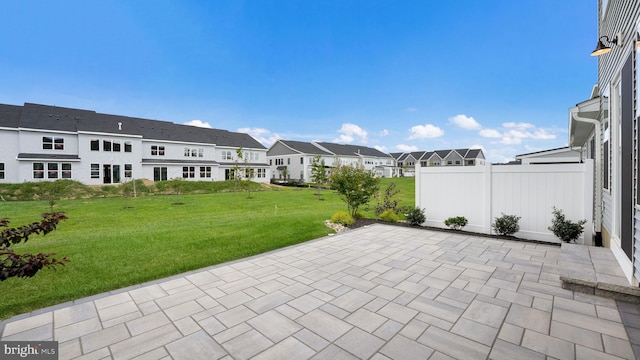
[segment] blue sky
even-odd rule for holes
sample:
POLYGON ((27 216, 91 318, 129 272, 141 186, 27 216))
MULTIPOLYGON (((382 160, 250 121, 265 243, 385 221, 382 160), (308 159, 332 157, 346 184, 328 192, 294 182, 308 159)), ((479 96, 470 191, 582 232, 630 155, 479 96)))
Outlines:
POLYGON ((482 147, 490 162, 506 161, 519 154, 567 145, 568 108, 588 98, 597 77, 597 59, 589 56, 597 41, 597 2, 589 0, 348 1, 275 0, 155 1, 20 1, 0 0, 0 32, 3 45, 0 54, 0 103, 20 105, 27 102, 95 110, 99 112, 193 124, 249 133, 268 147, 276 140, 325 141, 366 145, 388 152, 482 147))

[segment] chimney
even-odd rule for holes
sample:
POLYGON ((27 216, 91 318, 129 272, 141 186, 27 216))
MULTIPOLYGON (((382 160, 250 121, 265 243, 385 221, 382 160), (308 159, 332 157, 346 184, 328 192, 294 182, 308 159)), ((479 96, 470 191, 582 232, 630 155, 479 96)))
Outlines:
POLYGON ((118 130, 120 130, 121 132, 122 128, 122 122, 118 122, 118 130))

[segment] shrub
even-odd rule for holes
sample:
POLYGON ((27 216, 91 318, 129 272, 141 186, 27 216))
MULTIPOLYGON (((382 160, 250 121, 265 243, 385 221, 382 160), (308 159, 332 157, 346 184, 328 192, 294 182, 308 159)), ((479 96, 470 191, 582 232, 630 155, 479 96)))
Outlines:
POLYGON ((9 218, 1 218, 0 221, 0 254, 0 282, 12 277, 32 277, 39 271, 44 268, 50 268, 67 263, 69 259, 64 257, 59 260, 55 258, 53 253, 48 254, 40 253, 35 255, 28 253, 19 254, 14 252, 10 247, 21 242, 27 242, 30 236, 36 234, 45 235, 56 229, 60 221, 67 219, 65 213, 55 212, 41 214, 44 220, 15 228, 9 228, 9 218))
POLYGON ((513 235, 514 233, 518 232, 520 228, 518 223, 521 217, 514 215, 505 215, 503 212, 501 217, 497 217, 492 224, 492 227, 495 232, 500 235, 507 236, 513 235))
POLYGON ((364 214, 362 212, 358 211, 353 215, 354 220, 355 219, 357 219, 364 218, 364 214))
POLYGON ((468 220, 465 217, 461 216, 456 216, 458 217, 453 217, 449 218, 444 221, 444 224, 450 228, 456 230, 460 230, 465 226, 468 224, 468 220))
POLYGON ((579 236, 583 233, 584 229, 584 224, 587 222, 584 219, 577 222, 573 222, 567 219, 560 209, 555 208, 555 205, 552 212, 554 216, 552 220, 552 225, 548 228, 554 235, 560 239, 565 242, 571 242, 577 240, 579 236))
POLYGON ((388 222, 394 223, 398 222, 399 218, 398 216, 393 210, 389 209, 387 210, 386 210, 380 214, 380 217, 383 221, 388 222))
POLYGON ((341 224, 347 226, 351 225, 354 223, 354 219, 348 212, 344 211, 336 211, 331 218, 331 222, 334 223, 341 224))
POLYGON ((426 220, 426 215, 425 217, 424 209, 418 208, 420 207, 415 207, 415 208, 408 210, 408 211, 405 215, 406 220, 412 225, 419 225, 423 224, 426 220))
POLYGON ((399 201, 392 198, 400 192, 400 191, 396 189, 396 184, 392 181, 385 190, 384 197, 382 195, 379 191, 376 195, 377 200, 377 204, 375 207, 374 212, 378 217, 385 211, 390 209, 395 212, 397 211, 396 207, 397 207, 399 201), (381 197, 383 198, 382 203, 381 201, 381 197))

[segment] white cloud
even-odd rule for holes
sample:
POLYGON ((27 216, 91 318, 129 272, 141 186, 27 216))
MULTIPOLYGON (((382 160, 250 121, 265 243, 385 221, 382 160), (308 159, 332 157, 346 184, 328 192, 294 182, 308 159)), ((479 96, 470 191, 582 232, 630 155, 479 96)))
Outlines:
POLYGON ((240 128, 236 131, 243 133, 246 133, 250 135, 263 145, 269 147, 276 141, 281 138, 280 135, 271 132, 270 130, 262 128, 240 128))
POLYGON ((425 125, 418 125, 411 127, 410 132, 411 134, 408 139, 410 140, 419 139, 436 138, 444 135, 444 131, 438 127, 431 124, 427 124, 425 125))
POLYGON ((350 143, 354 141, 357 136, 362 143, 367 143, 367 131, 361 128, 357 125, 350 123, 344 123, 338 132, 340 135, 339 137, 333 140, 333 142, 344 143, 350 143))
POLYGON ((516 123, 517 122, 507 122, 502 124, 504 128, 515 128, 521 130, 533 128, 535 127, 533 124, 520 122, 516 123))
POLYGON ((499 138, 503 136, 497 130, 491 129, 482 129, 484 130, 480 130, 479 135, 486 138, 499 138))
POLYGON ((380 133, 380 136, 383 137, 387 136, 389 135, 389 131, 387 129, 383 129, 380 133))
POLYGON ((398 144, 397 146, 396 144, 396 149, 397 149, 403 152, 411 152, 418 151, 418 147, 416 146, 402 144, 398 144))
POLYGON ((463 129, 468 130, 477 130, 481 128, 481 125, 472 117, 467 116, 463 114, 459 114, 457 115, 449 118, 449 122, 463 129))
POLYGON ((479 149, 483 150, 483 152, 485 151, 485 147, 482 145, 478 144, 474 144, 469 147, 471 149, 479 149))
POLYGON ((387 151, 387 147, 385 146, 375 145, 374 148, 384 153, 385 153, 389 152, 387 151))
POLYGON ((186 122, 183 124, 187 125, 205 128, 212 128, 212 127, 208 122, 204 122, 201 120, 193 120, 186 122))

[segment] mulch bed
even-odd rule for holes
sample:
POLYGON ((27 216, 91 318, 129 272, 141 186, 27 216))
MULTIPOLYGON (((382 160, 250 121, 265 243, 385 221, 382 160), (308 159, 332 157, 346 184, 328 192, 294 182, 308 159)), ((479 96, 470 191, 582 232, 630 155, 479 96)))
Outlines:
POLYGON ((375 224, 379 224, 396 226, 407 227, 417 229, 434 231, 445 232, 458 235, 465 235, 490 238, 501 240, 507 240, 547 245, 560 246, 560 243, 556 243, 536 240, 524 239, 512 236, 506 236, 490 234, 479 233, 461 230, 457 230, 425 226, 414 225, 404 222, 390 223, 392 222, 386 222, 379 219, 365 218, 357 218, 349 228, 352 229, 375 224))

